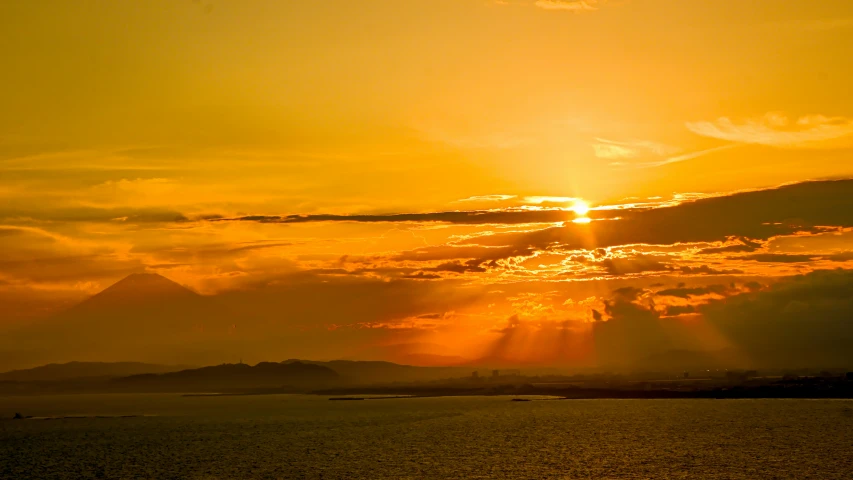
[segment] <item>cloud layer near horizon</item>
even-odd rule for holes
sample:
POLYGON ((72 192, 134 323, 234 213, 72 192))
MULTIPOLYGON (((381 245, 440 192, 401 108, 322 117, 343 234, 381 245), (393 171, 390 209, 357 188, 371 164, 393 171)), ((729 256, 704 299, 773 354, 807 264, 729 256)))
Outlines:
MULTIPOLYGON (((610 338, 619 338, 618 313, 636 307, 647 321, 687 323, 707 318, 690 293, 708 289, 705 300, 766 292, 776 283, 812 272, 853 267, 850 181, 796 181, 853 177, 848 55, 853 37, 849 0, 737 2, 738 22, 732 22, 732 2, 653 0, 378 1, 366 6, 352 0, 219 2, 212 11, 188 1, 90 2, 0 2, 0 50, 6 66, 0 85, 0 332, 43 321, 135 272, 159 273, 213 299, 233 298, 249 313, 235 331, 276 332, 276 338, 236 348, 274 361, 299 354, 364 356, 371 352, 513 357, 515 362, 556 359, 577 365, 620 358, 610 338), (619 304, 627 288, 648 292, 619 304)), ((709 349, 745 343, 708 325, 689 345, 709 349)), ((127 338, 149 331, 144 323, 127 327, 127 338)), ((21 346, 3 336, 0 348, 21 346)), ((219 351, 197 344, 199 355, 219 351)))
MULTIPOLYGON (((808 275, 815 270, 847 267, 853 259, 853 180, 836 180, 800 183, 776 188, 645 204, 629 204, 590 211, 590 223, 575 223, 576 213, 563 208, 372 215, 251 216, 229 219, 192 220, 184 218, 157 223, 150 243, 123 246, 30 226, 7 226, 0 229, 0 243, 11 255, 1 263, 0 291, 11 307, 37 315, 32 306, 49 297, 65 305, 104 286, 103 281, 139 271, 157 272, 241 307, 241 330, 257 331, 259 324, 276 339, 302 330, 315 341, 277 344, 296 351, 339 351, 342 346, 322 339, 345 339, 344 331, 362 332, 373 344, 429 343, 411 354, 492 357, 493 361, 554 363, 579 366, 634 363, 674 349, 717 350, 736 347, 745 361, 772 364, 780 358, 757 350, 740 327, 719 321, 727 315, 714 310, 721 299, 748 299, 772 310, 771 293, 798 274, 817 281, 815 291, 848 278, 843 273, 808 275), (189 240, 207 232, 243 232, 250 225, 253 237, 265 230, 267 239, 201 244, 189 240), (538 348, 552 329, 567 343, 538 348), (619 347, 622 321, 638 340, 619 347), (335 239, 317 239, 318 232, 350 231, 335 239), (359 235, 380 233, 369 250, 359 235), (165 230, 179 243, 156 241, 165 230), (69 283, 79 291, 77 296, 66 293, 69 283), (352 245, 361 245, 362 252, 354 254, 352 245), (689 326, 694 318, 705 327, 689 326)), ((810 349, 813 360, 840 361, 845 357, 830 345, 822 357, 810 349)), ((509 201, 508 194, 488 201, 509 201)), ((26 358, 21 352, 7 358, 26 358)))
POLYGON ((720 118, 716 121, 688 122, 686 127, 696 134, 726 141, 747 144, 753 144, 783 148, 836 148, 853 146, 853 119, 842 117, 829 117, 822 115, 807 115, 792 119, 782 112, 771 112, 758 119, 749 119, 739 123, 725 117, 720 118))

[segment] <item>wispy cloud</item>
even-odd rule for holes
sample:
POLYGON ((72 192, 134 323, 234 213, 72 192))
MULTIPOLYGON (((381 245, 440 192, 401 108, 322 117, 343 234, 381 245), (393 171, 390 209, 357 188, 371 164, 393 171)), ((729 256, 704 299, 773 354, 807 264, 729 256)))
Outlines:
POLYGON ((817 114, 806 115, 792 119, 782 112, 770 112, 761 117, 736 122, 726 116, 713 121, 687 122, 686 126, 689 131, 701 136, 731 142, 725 145, 685 153, 653 161, 635 162, 623 162, 622 160, 635 159, 651 153, 662 156, 677 153, 666 146, 652 142, 619 142, 598 138, 593 146, 597 157, 614 160, 612 166, 640 168, 650 168, 673 164, 732 149, 745 145, 762 145, 778 148, 801 149, 846 148, 853 146, 853 119, 839 116, 833 117, 817 114))
POLYGON ((771 112, 760 118, 736 122, 725 116, 714 121, 688 122, 686 125, 689 130, 702 136, 744 144, 753 144, 784 148, 831 148, 850 144, 853 139, 853 119, 842 117, 829 117, 822 115, 807 115, 792 119, 783 113, 771 112))
MULTIPOLYGON (((232 218, 216 218, 210 220, 216 222, 226 222, 239 221, 246 222, 291 224, 325 222, 387 223, 442 223, 468 225, 507 224, 559 223, 574 219, 573 213, 560 209, 545 209, 543 210, 515 210, 453 211, 418 213, 407 213, 371 215, 340 215, 320 214, 298 215, 255 215, 232 218)), ((601 212, 600 216, 614 216, 617 214, 601 212)))
POLYGON ((551 203, 561 204, 562 203, 572 203, 580 199, 573 197, 551 196, 528 196, 523 198, 527 202, 536 204, 551 203))
POLYGON ((597 10, 600 5, 606 3, 606 0, 538 0, 534 3, 537 7, 548 10, 557 10, 575 12, 584 12, 597 10))
POLYGON ((493 3, 499 5, 509 5, 534 6, 546 10, 580 13, 598 10, 598 9, 609 0, 493 0, 493 3))
POLYGON ((639 154, 637 150, 621 145, 605 143, 597 143, 592 145, 596 157, 606 159, 628 159, 637 157, 639 154))
POLYGON ((729 144, 721 146, 706 149, 687 153, 671 157, 664 160, 634 164, 632 166, 639 168, 650 168, 673 164, 701 157, 713 153, 732 149, 741 146, 738 144, 729 144))
POLYGON ((493 194, 489 195, 484 195, 472 196, 464 199, 456 200, 456 202, 497 202, 509 200, 516 198, 516 195, 493 194))
POLYGON ((672 155, 679 152, 679 148, 655 142, 645 140, 623 141, 617 141, 600 138, 595 138, 596 143, 592 144, 595 154, 598 158, 609 159, 625 159, 636 158, 652 154, 661 156, 668 155, 672 155))

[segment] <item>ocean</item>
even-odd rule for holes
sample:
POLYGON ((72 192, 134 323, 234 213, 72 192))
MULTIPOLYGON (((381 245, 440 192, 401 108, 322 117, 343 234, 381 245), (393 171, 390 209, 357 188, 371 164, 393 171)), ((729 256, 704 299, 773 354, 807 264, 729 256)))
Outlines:
POLYGON ((80 395, 0 398, 0 479, 152 478, 225 479, 381 479, 385 478, 578 479, 753 479, 853 479, 853 400, 558 400, 542 398, 516 403, 509 397, 469 397, 370 399, 362 401, 329 401, 327 397, 293 395, 198 397, 164 394, 156 395, 80 395), (14 413, 43 418, 11 420, 14 413))

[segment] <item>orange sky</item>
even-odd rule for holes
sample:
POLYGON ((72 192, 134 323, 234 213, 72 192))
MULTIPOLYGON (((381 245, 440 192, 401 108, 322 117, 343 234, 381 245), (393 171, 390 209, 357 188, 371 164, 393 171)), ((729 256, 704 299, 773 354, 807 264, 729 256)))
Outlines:
POLYGON ((17 329, 61 312, 132 273, 158 273, 203 294, 224 298, 288 339, 258 350, 258 360, 300 356, 404 359, 411 354, 579 364, 625 361, 669 347, 715 350, 744 346, 739 334, 711 321, 718 303, 734 298, 767 301, 795 275, 853 266, 847 183, 826 182, 769 190, 793 182, 853 177, 853 100, 848 93, 853 45, 853 4, 847 0, 810 1, 670 0, 361 0, 305 2, 215 0, 138 2, 38 0, 0 4, 0 52, 5 62, 0 88, 0 329, 17 329), (618 347, 615 318, 641 311, 668 324, 655 342, 618 347), (668 296, 670 288, 709 289, 668 296))

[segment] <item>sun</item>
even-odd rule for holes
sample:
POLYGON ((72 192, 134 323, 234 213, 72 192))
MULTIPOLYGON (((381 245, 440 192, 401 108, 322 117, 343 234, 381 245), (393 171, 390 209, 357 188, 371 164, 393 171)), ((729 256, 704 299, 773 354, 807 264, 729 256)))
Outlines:
POLYGON ((589 204, 582 200, 576 200, 571 208, 578 216, 585 217, 588 213, 590 209, 589 204))

